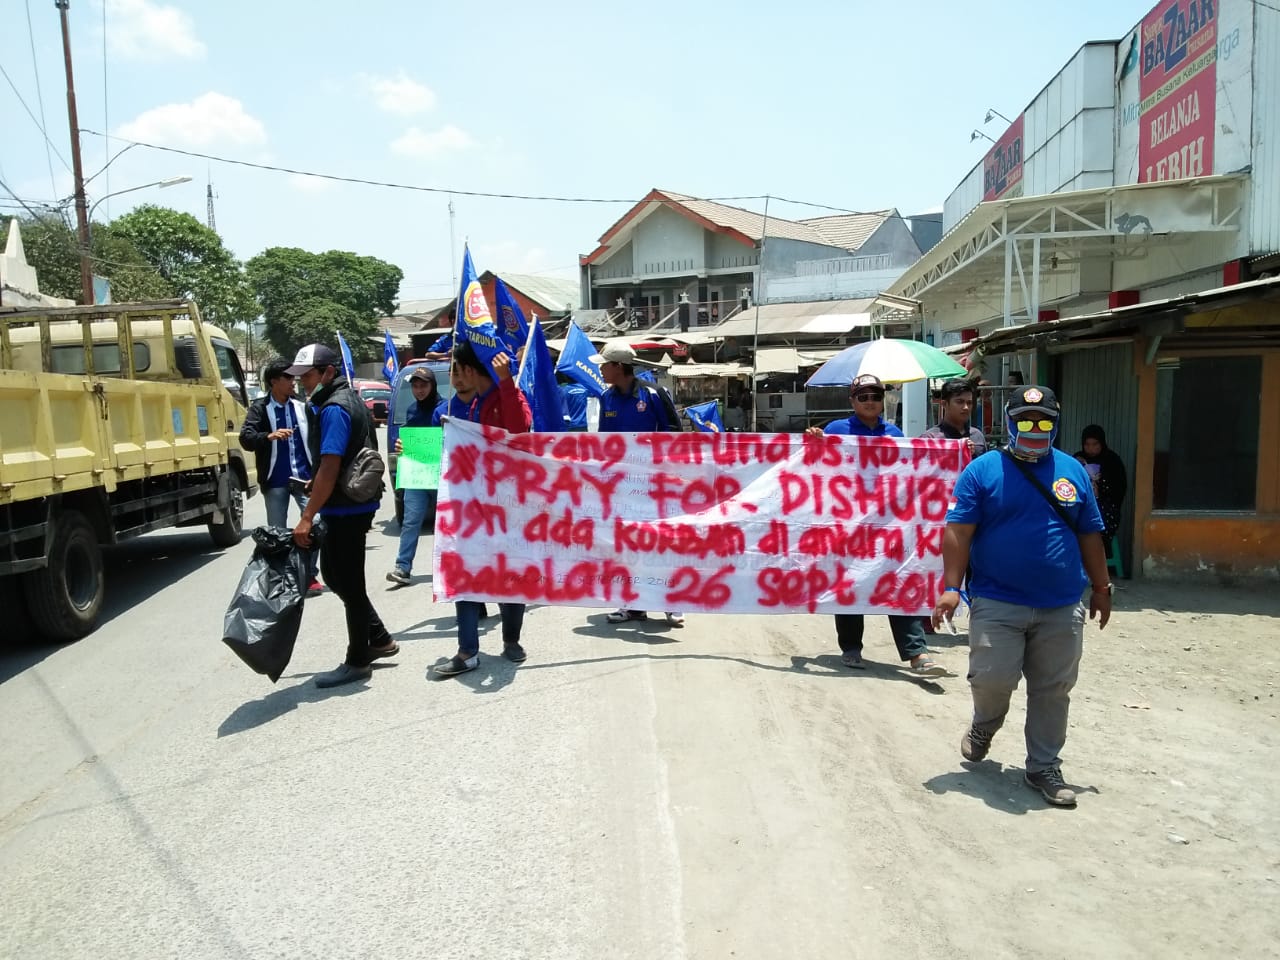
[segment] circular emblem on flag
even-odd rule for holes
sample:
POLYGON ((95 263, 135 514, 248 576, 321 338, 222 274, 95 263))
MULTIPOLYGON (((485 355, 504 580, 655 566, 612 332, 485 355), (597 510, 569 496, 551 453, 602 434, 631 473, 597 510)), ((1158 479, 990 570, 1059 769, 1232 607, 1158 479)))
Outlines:
POLYGON ((1074 484, 1069 480, 1065 478, 1058 478, 1053 485, 1053 490, 1057 498, 1061 501, 1067 503, 1073 503, 1077 501, 1078 497, 1078 491, 1074 484))
POLYGON ((489 319, 489 313, 482 289, 478 283, 473 282, 467 289, 465 297, 466 310, 465 314, 466 322, 472 326, 478 326, 489 319))
POLYGON ((517 331, 518 327, 514 312, 510 306, 503 306, 501 309, 505 328, 508 332, 513 333, 517 331))
POLYGON ((1043 398, 1043 393, 1039 390, 1033 387, 1024 391, 1024 401, 1031 403, 1039 403, 1043 398))

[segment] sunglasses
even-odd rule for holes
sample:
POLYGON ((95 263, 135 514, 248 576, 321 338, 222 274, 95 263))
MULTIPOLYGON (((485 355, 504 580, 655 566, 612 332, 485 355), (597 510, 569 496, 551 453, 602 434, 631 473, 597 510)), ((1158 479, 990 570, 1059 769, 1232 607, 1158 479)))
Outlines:
POLYGON ((1021 432, 1030 432, 1035 429, 1037 429, 1042 432, 1051 432, 1057 424, 1053 420, 1042 419, 1037 421, 1027 420, 1020 420, 1016 421, 1016 427, 1021 432))
POLYGON ((858 402, 883 402, 884 394, 875 392, 866 392, 853 395, 853 399, 858 402))

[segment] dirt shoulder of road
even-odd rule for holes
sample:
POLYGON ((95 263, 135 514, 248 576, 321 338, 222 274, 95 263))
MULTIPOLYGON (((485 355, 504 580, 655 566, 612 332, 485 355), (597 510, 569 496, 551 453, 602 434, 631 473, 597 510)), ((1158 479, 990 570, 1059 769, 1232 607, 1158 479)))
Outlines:
POLYGON ((1280 933, 1275 907, 1280 891, 1280 721, 1280 605, 1273 585, 1244 589, 1181 584, 1123 583, 1111 625, 1102 633, 1091 623, 1073 706, 1063 774, 1082 796, 1076 810, 1052 809, 1022 784, 1024 700, 1022 688, 987 761, 963 763, 957 745, 969 717, 966 637, 930 637, 937 656, 957 674, 936 684, 913 680, 898 666, 884 618, 868 618, 866 657, 875 662, 865 674, 841 668, 829 617, 753 618, 753 627, 698 644, 705 654, 655 668, 660 743, 669 760, 670 802, 683 865, 687 945, 691 956, 900 956, 1009 957, 1276 956, 1280 933))

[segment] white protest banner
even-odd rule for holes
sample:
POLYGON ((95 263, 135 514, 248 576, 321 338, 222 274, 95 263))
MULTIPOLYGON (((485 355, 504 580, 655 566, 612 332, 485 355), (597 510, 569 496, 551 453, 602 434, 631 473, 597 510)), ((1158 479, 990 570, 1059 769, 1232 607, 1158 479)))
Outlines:
POLYGON ((681 433, 512 433, 463 421, 447 421, 436 520, 433 590, 437 602, 461 599, 729 613, 835 613, 927 614, 942 589, 942 535, 954 481, 970 457, 963 441, 789 434, 681 433))

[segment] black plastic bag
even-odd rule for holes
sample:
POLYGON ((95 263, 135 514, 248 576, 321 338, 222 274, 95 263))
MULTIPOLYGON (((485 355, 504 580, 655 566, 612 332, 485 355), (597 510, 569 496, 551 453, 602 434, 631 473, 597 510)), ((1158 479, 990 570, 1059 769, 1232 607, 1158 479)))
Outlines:
POLYGON ((324 524, 318 519, 313 528, 313 545, 310 551, 301 549, 294 543, 291 530, 278 527, 258 527, 251 534, 256 546, 225 616, 223 641, 252 669, 276 682, 289 664, 300 627, 307 589, 312 578, 310 567, 312 551, 319 549, 324 524))

